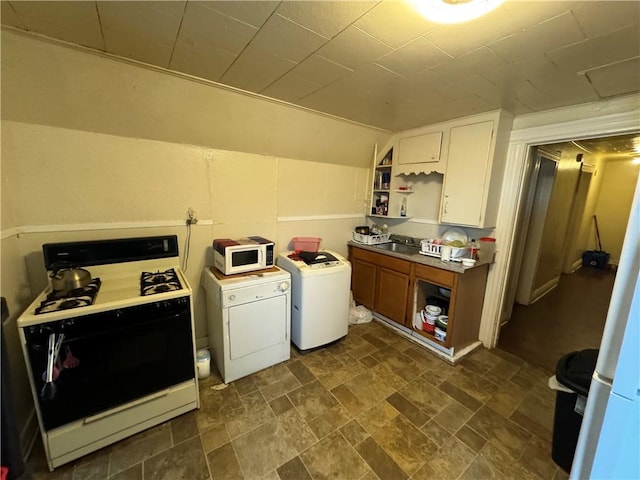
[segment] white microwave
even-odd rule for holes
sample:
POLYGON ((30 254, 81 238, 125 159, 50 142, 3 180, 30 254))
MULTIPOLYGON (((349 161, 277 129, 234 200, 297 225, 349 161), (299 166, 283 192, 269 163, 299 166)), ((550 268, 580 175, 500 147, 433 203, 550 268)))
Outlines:
POLYGON ((236 240, 228 239, 214 239, 213 243, 214 255, 214 265, 223 275, 229 275, 270 268, 274 266, 274 242, 258 236, 253 236, 236 240))

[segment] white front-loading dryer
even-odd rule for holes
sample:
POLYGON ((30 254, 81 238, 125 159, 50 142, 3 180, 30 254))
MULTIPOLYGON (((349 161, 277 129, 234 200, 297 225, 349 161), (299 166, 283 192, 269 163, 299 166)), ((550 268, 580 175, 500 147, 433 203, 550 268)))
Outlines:
POLYGON ((225 384, 286 360, 290 358, 291 292, 291 279, 289 273, 276 267, 266 270, 250 273, 225 276, 212 267, 203 270, 202 279, 206 294, 208 338, 213 360, 225 384))
POLYGON ((280 253, 276 261, 277 265, 291 274, 291 341, 300 351, 304 351, 321 347, 336 341, 347 335, 348 331, 349 301, 351 266, 347 259, 335 252, 326 250, 319 252, 301 252, 297 254, 291 251, 280 253))

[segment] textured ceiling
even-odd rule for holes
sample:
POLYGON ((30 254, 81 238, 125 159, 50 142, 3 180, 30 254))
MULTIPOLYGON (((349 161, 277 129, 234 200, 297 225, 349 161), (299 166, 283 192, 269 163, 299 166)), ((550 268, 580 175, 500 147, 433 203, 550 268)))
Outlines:
POLYGON ((635 158, 640 158, 640 134, 629 134, 610 137, 597 138, 578 140, 565 143, 561 143, 549 145, 550 147, 562 150, 566 148, 573 151, 576 147, 586 153, 601 156, 607 161, 620 160, 631 160, 635 158))
POLYGON ((58 2, 2 1, 2 24, 238 88, 373 126, 395 131, 500 108, 521 114, 638 92, 640 85, 640 1, 508 1, 485 17, 464 24, 437 25, 422 18, 404 1, 362 1, 80 1, 58 2))

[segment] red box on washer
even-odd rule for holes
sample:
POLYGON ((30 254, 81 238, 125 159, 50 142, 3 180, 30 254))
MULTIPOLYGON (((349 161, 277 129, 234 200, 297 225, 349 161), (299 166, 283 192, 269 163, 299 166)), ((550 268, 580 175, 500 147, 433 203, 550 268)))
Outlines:
POLYGON ((321 238, 315 237, 293 237, 292 240, 293 245, 293 249, 297 254, 301 251, 310 252, 317 252, 320 244, 321 238))

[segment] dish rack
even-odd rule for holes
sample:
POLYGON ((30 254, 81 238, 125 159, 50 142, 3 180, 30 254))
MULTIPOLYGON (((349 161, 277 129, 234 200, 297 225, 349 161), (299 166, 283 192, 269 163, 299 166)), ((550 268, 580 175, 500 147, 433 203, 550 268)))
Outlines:
MULTIPOLYGON (((440 257, 442 244, 438 244, 432 243, 427 240, 422 240, 420 253, 424 255, 432 256, 436 257, 440 257)), ((467 249, 463 247, 451 247, 451 259, 458 259, 464 255, 467 249)))
POLYGON ((369 245, 373 245, 378 244, 389 242, 390 236, 391 234, 388 233, 386 234, 368 235, 360 234, 356 232, 352 232, 353 234, 353 240, 358 243, 369 245))
POLYGON ((421 240, 421 249, 420 253, 427 255, 433 256, 440 257, 441 244, 437 244, 431 243, 426 240, 421 240))

